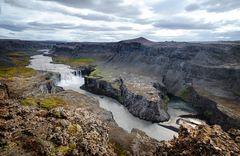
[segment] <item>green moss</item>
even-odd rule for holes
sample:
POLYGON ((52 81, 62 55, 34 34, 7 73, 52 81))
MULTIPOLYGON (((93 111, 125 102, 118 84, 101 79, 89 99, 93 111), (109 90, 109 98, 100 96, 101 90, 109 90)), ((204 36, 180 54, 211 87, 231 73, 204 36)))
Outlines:
POLYGON ((191 93, 190 88, 186 87, 185 87, 179 92, 178 96, 185 100, 188 98, 191 93))
POLYGON ((167 104, 169 103, 170 99, 166 94, 163 98, 164 103, 167 104))
POLYGON ((204 111, 203 115, 208 119, 212 118, 213 114, 213 112, 209 110, 205 110, 207 111, 204 111))
POLYGON ((22 103, 21 101, 22 105, 28 106, 29 105, 38 105, 39 101, 39 99, 31 97, 29 97, 25 98, 23 101, 22 99, 22 103))
POLYGON ((61 112, 53 112, 52 116, 53 114, 53 117, 57 118, 61 118, 62 117, 60 113, 61 112))
POLYGON ((28 97, 26 98, 22 101, 23 106, 24 105, 35 105, 35 106, 37 105, 41 107, 49 110, 56 107, 65 105, 65 102, 62 100, 55 97, 44 98, 44 99, 32 97, 28 97))
POLYGON ((126 151, 119 145, 115 143, 111 143, 112 148, 113 148, 115 153, 119 156, 127 156, 128 155, 126 151))
POLYGON ((120 84, 116 83, 113 83, 112 86, 112 88, 119 90, 120 88, 120 84))
POLYGON ((77 67, 81 65, 86 65, 91 64, 97 61, 96 60, 95 58, 72 58, 60 56, 55 56, 57 57, 53 57, 53 62, 56 63, 60 63, 69 65, 73 67, 77 67))
POLYGON ((68 127, 68 133, 73 136, 74 135, 76 135, 80 133, 81 131, 81 126, 77 124, 70 124, 68 127))
POLYGON ((61 106, 66 103, 64 101, 54 97, 49 97, 51 98, 46 98, 42 100, 41 99, 40 106, 49 110, 58 106, 61 106))
POLYGON ((56 148, 57 154, 62 156, 65 155, 66 155, 72 151, 72 149, 68 146, 60 146, 56 148))
POLYGON ((123 102, 124 98, 122 96, 118 96, 117 98, 119 102, 123 102))

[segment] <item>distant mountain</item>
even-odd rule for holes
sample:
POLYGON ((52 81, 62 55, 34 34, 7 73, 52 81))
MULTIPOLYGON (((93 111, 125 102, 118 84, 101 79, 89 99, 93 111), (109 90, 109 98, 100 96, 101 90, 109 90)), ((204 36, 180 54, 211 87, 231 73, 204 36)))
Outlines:
POLYGON ((139 38, 132 39, 120 41, 120 42, 129 43, 140 43, 144 45, 152 45, 157 43, 152 41, 151 41, 143 37, 139 37, 139 38))

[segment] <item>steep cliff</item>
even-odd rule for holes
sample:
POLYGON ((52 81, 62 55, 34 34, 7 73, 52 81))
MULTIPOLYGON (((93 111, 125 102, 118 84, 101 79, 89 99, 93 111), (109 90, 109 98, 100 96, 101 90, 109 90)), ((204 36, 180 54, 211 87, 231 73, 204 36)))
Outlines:
MULTIPOLYGON (((113 98, 117 100, 127 108, 131 114, 140 118, 146 120, 154 122, 161 122, 169 120, 169 116, 167 112, 167 101, 164 101, 161 96, 158 95, 162 94, 163 97, 166 96, 164 92, 159 92, 154 88, 153 88, 156 94, 153 93, 151 96, 143 95, 136 91, 136 88, 132 89, 127 85, 124 82, 122 78, 111 80, 107 80, 103 78, 92 76, 85 76, 84 78, 85 82, 83 86, 81 88, 89 91, 95 93, 108 96, 113 98)), ((147 90, 144 91, 147 92, 147 90)))

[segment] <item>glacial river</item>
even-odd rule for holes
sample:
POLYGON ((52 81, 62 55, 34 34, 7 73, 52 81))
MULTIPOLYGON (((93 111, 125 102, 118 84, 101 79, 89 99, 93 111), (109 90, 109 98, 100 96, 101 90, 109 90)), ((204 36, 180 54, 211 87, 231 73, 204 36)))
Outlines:
MULTIPOLYGON (((134 128, 139 129, 143 131, 151 137, 160 140, 169 140, 178 135, 177 133, 171 130, 161 126, 156 123, 154 123, 142 120, 130 114, 126 108, 114 99, 103 96, 96 95, 81 89, 80 90, 80 86, 84 84, 84 78, 80 76, 76 76, 71 72, 75 71, 71 69, 70 66, 62 64, 52 64, 52 58, 48 56, 38 55, 34 55, 36 56, 32 56, 31 62, 28 67, 38 70, 46 71, 57 72, 61 74, 61 81, 57 85, 62 87, 66 90, 73 90, 80 93, 93 97, 99 101, 101 107, 107 110, 112 112, 114 119, 118 125, 124 129, 129 132, 134 128)), ((176 125, 176 120, 179 115, 195 113, 187 104, 182 101, 178 100, 171 100, 169 106, 169 112, 171 119, 163 125, 176 125)))

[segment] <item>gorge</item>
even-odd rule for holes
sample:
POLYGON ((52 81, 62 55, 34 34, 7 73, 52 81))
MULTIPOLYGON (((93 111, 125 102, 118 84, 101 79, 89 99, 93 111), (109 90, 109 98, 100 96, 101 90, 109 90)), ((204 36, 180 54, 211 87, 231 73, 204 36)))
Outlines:
POLYGON ((0 137, 1 155, 11 155, 13 151, 21 155, 31 153, 39 155, 79 155, 83 154, 92 155, 96 154, 105 155, 134 155, 140 152, 144 155, 154 155, 175 154, 187 152, 187 155, 195 155, 201 148, 206 155, 211 154, 223 155, 231 153, 240 153, 239 144, 239 98, 238 94, 239 68, 238 42, 206 43, 153 42, 143 38, 136 39, 112 43, 108 43, 34 42, 33 46, 30 41, 1 41, 2 51, 0 81, 1 108, 0 121, 1 133, 0 137))

